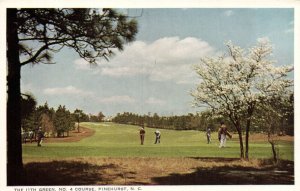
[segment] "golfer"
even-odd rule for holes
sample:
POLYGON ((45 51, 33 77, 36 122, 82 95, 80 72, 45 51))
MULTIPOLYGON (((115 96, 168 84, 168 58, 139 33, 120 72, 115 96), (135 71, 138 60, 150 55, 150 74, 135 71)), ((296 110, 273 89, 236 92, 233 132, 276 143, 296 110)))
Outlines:
POLYGON ((207 144, 210 144, 211 140, 211 129, 209 128, 208 127, 206 132, 207 140, 207 144))
POLYGON ((37 146, 40 147, 41 147, 41 144, 44 137, 44 134, 41 127, 38 128, 37 136, 38 140, 37 141, 37 146))
POLYGON ((220 143, 219 148, 226 147, 226 136, 230 137, 231 139, 232 137, 232 136, 228 131, 226 125, 225 126, 224 122, 220 122, 220 126, 221 125, 218 132, 218 136, 220 143))
POLYGON ((142 128, 140 130, 140 135, 141 145, 145 144, 144 143, 145 133, 144 126, 142 126, 142 128))
POLYGON ((161 135, 160 131, 156 130, 155 133, 154 131, 156 139, 154 144, 160 143, 160 139, 161 135))

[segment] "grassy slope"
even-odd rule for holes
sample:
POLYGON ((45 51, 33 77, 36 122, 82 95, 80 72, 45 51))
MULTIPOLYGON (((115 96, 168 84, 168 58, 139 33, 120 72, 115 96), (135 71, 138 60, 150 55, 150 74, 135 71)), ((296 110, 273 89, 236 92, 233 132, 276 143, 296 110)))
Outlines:
MULTIPOLYGON (((39 157, 62 158, 60 157, 84 157, 89 156, 112 157, 230 157, 239 158, 239 147, 238 140, 235 138, 227 141, 227 148, 219 149, 216 133, 212 135, 213 139, 211 144, 206 144, 206 138, 204 132, 194 131, 184 131, 160 130, 162 134, 161 144, 154 145, 155 138, 154 133, 155 129, 146 128, 145 144, 140 146, 139 133, 139 127, 135 126, 114 124, 110 123, 83 123, 80 125, 95 129, 96 131, 95 135, 84 139, 79 142, 67 143, 48 143, 39 148, 34 144, 27 144, 23 146, 23 154, 24 158, 39 157)), ((270 144, 266 142, 250 142, 250 158, 268 158, 272 156, 271 151, 270 144)), ((293 160, 294 156, 294 149, 293 142, 283 142, 279 144, 280 157, 283 159, 293 160)))

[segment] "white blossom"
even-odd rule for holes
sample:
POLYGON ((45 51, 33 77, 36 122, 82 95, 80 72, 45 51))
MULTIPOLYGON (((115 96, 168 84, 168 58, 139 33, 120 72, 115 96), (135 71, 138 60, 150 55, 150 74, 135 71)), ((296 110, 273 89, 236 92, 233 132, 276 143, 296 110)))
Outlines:
POLYGON ((244 114, 250 106, 263 102, 275 96, 285 95, 292 91, 293 80, 287 78, 287 74, 293 70, 293 66, 275 66, 275 61, 270 59, 273 49, 273 47, 267 38, 262 38, 258 40, 256 45, 246 51, 240 47, 234 45, 230 41, 226 43, 228 50, 228 55, 224 54, 223 56, 215 57, 208 57, 202 58, 199 64, 193 67, 201 80, 196 89, 191 92, 191 94, 194 98, 194 106, 203 106, 211 108, 217 114, 229 115, 229 113, 233 114, 238 117, 244 114))

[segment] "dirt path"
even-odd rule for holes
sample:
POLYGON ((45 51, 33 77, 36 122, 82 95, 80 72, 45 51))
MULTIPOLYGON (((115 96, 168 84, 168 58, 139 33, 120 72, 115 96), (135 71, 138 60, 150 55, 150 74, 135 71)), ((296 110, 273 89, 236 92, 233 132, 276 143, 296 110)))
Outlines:
POLYGON ((57 161, 53 161, 45 159, 33 162, 28 159, 24 161, 25 170, 27 174, 27 185, 246 185, 251 184, 255 185, 268 184, 294 184, 294 163, 290 161, 282 161, 280 165, 274 166, 269 162, 255 160, 248 162, 242 161, 238 159, 212 158, 118 158, 104 158, 90 157, 88 158, 76 158, 57 161))
POLYGON ((95 132, 95 130, 88 128, 80 126, 80 130, 79 134, 77 130, 70 131, 68 137, 52 138, 45 138, 44 141, 45 143, 62 142, 74 142, 82 140, 84 138, 92 136, 95 132))

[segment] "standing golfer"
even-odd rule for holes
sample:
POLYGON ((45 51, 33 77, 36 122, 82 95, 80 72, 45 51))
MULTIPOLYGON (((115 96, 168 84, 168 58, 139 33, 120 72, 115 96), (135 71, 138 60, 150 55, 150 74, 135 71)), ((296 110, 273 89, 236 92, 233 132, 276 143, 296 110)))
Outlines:
POLYGON ((161 135, 160 131, 156 130, 155 133, 154 131, 156 139, 154 144, 160 143, 160 139, 161 135))
POLYGON ((37 146, 40 147, 42 142, 42 140, 44 136, 44 134, 41 127, 38 128, 37 136, 38 140, 37 141, 37 146))
POLYGON ((211 140, 211 132, 210 128, 207 128, 206 134, 207 138, 207 144, 210 144, 211 140))
POLYGON ((144 126, 142 126, 142 128, 140 130, 140 135, 141 145, 145 144, 144 143, 145 133, 144 126))
POLYGON ((218 132, 218 136, 220 143, 219 148, 225 147, 226 145, 226 136, 230 136, 228 137, 232 138, 232 136, 228 131, 226 125, 225 126, 224 122, 220 122, 220 126, 221 125, 218 132))

